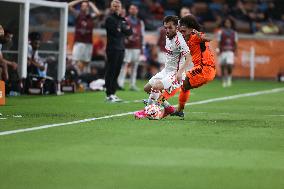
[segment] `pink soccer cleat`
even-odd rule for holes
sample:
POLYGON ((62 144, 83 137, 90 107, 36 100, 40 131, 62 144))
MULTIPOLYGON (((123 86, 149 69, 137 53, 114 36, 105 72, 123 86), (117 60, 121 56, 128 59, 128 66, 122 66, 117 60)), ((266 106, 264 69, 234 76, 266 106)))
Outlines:
POLYGON ((147 116, 144 109, 139 111, 138 111, 134 113, 135 119, 142 119, 147 117, 147 116))
POLYGON ((165 107, 164 111, 165 109, 164 113, 163 118, 169 115, 174 113, 176 110, 174 106, 167 106, 169 107, 165 107))

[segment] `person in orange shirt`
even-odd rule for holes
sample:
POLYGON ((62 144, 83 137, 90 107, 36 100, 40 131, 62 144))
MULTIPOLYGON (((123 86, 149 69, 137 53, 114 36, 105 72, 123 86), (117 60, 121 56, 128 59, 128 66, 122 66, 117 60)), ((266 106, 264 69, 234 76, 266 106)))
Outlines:
MULTIPOLYGON (((200 32, 201 27, 193 15, 188 15, 180 19, 180 23, 179 30, 187 42, 192 57, 192 61, 194 66, 190 70, 186 71, 186 77, 181 88, 179 96, 179 104, 177 109, 171 116, 178 116, 182 118, 184 117, 184 111, 185 104, 189 99, 190 93, 190 89, 197 88, 205 84, 214 79, 216 73, 215 62, 213 54, 210 50, 209 43, 210 39, 207 38, 204 33, 200 32)), ((166 91, 163 95, 163 99, 167 99, 174 95, 178 91, 176 90, 169 94, 168 95, 166 91)), ((180 69, 177 74, 177 80, 180 81, 182 80, 182 75, 184 71, 183 69, 180 69)))

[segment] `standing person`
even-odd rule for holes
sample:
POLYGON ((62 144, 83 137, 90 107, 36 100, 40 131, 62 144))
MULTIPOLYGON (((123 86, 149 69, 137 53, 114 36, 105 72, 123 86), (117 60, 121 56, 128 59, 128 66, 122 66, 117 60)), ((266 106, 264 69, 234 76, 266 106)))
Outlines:
POLYGON ((234 28, 235 28, 234 23, 234 22, 231 18, 227 18, 223 21, 222 28, 218 33, 217 35, 218 35, 217 39, 219 44, 219 49, 220 53, 219 60, 221 66, 222 84, 223 87, 227 87, 231 86, 232 82, 232 71, 234 63, 234 57, 235 57, 237 53, 237 49, 238 35, 234 28))
MULTIPOLYGON (((157 103, 163 92, 171 93, 180 87, 182 83, 182 78, 185 72, 185 68, 189 65, 191 61, 191 57, 189 49, 182 35, 178 30, 178 20, 179 20, 177 16, 166 16, 163 21, 166 33, 166 44, 165 48, 167 51, 166 57, 165 68, 150 79, 148 83, 144 87, 144 91, 150 94, 147 104, 148 105, 155 103, 157 103)), ((163 101, 161 104, 165 109, 164 117, 174 112, 175 108, 169 105, 167 101, 163 101)), ((144 109, 135 113, 135 118, 141 119, 147 116, 144 109)))
POLYGON ((125 52, 124 63, 122 66, 119 77, 118 78, 118 83, 119 87, 123 88, 127 72, 127 68, 130 64, 132 68, 131 70, 130 85, 130 90, 137 91, 139 90, 136 85, 136 83, 137 71, 140 59, 140 56, 142 56, 144 52, 143 51, 144 41, 143 41, 145 31, 144 22, 140 19, 138 17, 138 12, 139 10, 137 6, 133 4, 131 4, 128 10, 129 14, 126 18, 127 23, 131 26, 133 33, 132 35, 126 38, 125 45, 126 49, 125 52))
POLYGON ((121 17, 120 15, 122 8, 122 3, 118 0, 112 0, 110 8, 112 13, 107 17, 105 25, 107 34, 107 41, 106 52, 107 58, 105 78, 106 94, 106 100, 110 102, 118 102, 122 100, 115 95, 118 86, 117 79, 120 72, 124 57, 125 46, 124 41, 126 36, 130 36, 132 33, 131 27, 126 22, 125 18, 121 17))
POLYGON ((82 73, 88 71, 88 66, 91 60, 92 54, 92 47, 93 49, 92 40, 94 24, 94 20, 95 16, 100 14, 100 12, 94 4, 93 2, 86 0, 76 0, 69 3, 69 9, 73 14, 76 18, 75 23, 75 34, 73 50, 72 54, 73 56, 73 60, 76 61, 76 65, 78 66, 80 72, 82 73), (78 4, 81 3, 80 11, 78 11, 73 7, 78 4), (90 12, 90 7, 91 9, 94 12, 90 12))

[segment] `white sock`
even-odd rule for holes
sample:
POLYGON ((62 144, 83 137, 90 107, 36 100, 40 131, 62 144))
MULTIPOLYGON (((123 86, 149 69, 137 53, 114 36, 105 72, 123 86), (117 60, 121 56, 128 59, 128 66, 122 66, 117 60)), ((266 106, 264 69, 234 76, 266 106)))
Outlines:
POLYGON ((230 86, 231 86, 232 82, 232 76, 228 76, 227 81, 227 85, 230 86))
POLYGON ((170 103, 169 102, 165 100, 161 105, 165 108, 166 108, 170 106, 170 103))
POLYGON ((162 93, 158 90, 154 90, 152 88, 149 96, 149 103, 147 104, 151 104, 154 102, 152 101, 157 101, 161 94, 162 93))

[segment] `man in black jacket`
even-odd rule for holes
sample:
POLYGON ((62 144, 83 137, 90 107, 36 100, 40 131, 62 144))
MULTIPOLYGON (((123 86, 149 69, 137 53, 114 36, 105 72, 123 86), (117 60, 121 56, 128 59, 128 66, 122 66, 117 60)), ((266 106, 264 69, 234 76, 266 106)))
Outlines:
POLYGON ((111 14, 107 17, 105 25, 107 33, 107 45, 106 50, 107 60, 105 77, 106 95, 107 95, 106 100, 110 102, 117 102, 122 101, 115 94, 118 87, 117 80, 119 74, 123 63, 125 47, 124 42, 125 37, 131 35, 132 31, 130 27, 124 18, 120 16, 121 11, 122 7, 120 0, 112 0, 110 10, 111 8, 111 14))

